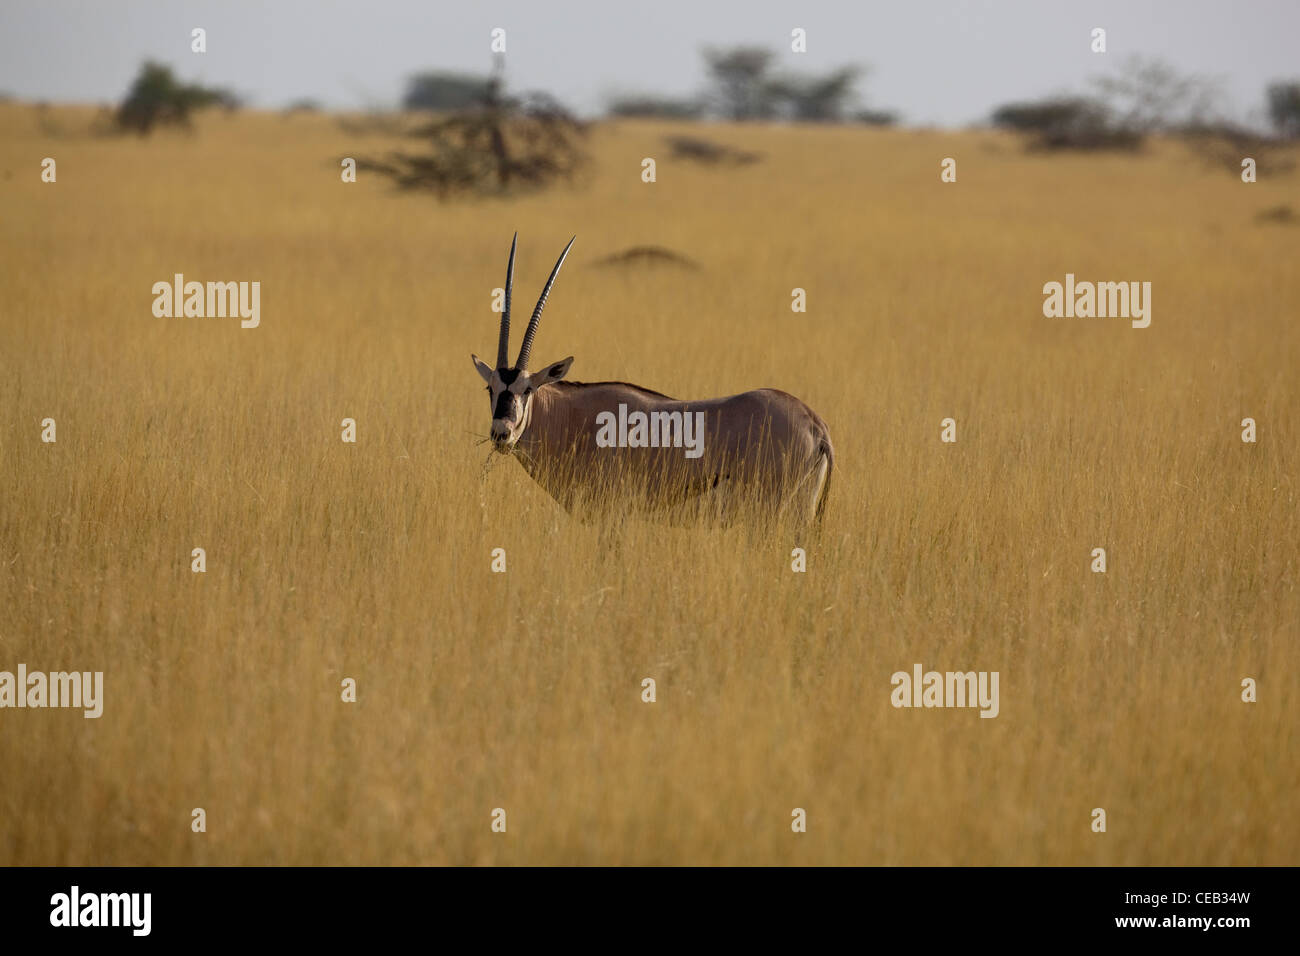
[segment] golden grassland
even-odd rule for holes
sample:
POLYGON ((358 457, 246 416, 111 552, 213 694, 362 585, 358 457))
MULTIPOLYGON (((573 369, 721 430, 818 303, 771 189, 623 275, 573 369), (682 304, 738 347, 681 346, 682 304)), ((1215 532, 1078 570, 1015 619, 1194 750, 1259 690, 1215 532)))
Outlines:
POLYGON ((520 200, 448 203, 396 193, 373 176, 341 184, 340 157, 382 155, 392 141, 346 133, 330 116, 205 115, 193 136, 91 137, 90 112, 0 105, 0 669, 103 670, 107 702, 98 721, 67 710, 0 710, 0 864, 646 863, 737 864, 1294 864, 1300 861, 1297 449, 1300 228, 1256 221, 1259 211, 1300 201, 1300 177, 1269 175, 1252 186, 1168 143, 1136 156, 1031 155, 998 133, 720 125, 704 134, 765 155, 759 164, 722 170, 672 162, 662 142, 675 126, 633 121, 596 127, 586 182, 520 200), (494 357, 497 316, 489 310, 514 229, 520 232, 516 311, 525 315, 563 243, 578 234, 533 351, 537 363, 576 354, 572 379, 626 379, 687 399, 775 385, 802 397, 830 423, 837 460, 825 530, 808 544, 808 573, 790 572, 790 539, 629 523, 613 530, 574 523, 512 462, 501 458, 481 481, 489 407, 468 353, 494 357), (892 708, 890 674, 919 662, 929 669, 999 671, 1002 713, 892 708), (1041 285, 1069 273, 1095 280, 1151 280, 1153 323, 1043 317, 1041 285), (194 280, 260 280, 262 322, 153 317, 151 285, 179 272, 194 280), (595 268, 598 257, 653 243, 698 260, 701 270, 595 268), (958 159, 958 184, 940 184, 939 161, 958 159), (58 183, 40 183, 42 157, 57 158, 58 183), (1089 572, 1092 548, 1107 548, 1109 572, 1089 572), (490 573, 492 548, 507 548, 508 573, 490 573), (958 443, 940 443, 940 420, 957 419, 958 443), (1258 703, 1240 702, 1242 678, 1258 680, 1258 703), (340 442, 342 418, 357 419, 359 442, 340 442), (1258 444, 1239 440, 1243 417, 1258 421, 1258 444), (207 549, 207 573, 190 573, 192 548, 207 549), (808 313, 791 313, 792 288, 807 289, 808 313), (1108 833, 1090 831, 1092 808, 1107 809, 1108 833), (808 833, 790 832, 794 807, 808 810, 808 833), (57 419, 57 443, 39 441, 43 418, 57 419), (658 182, 640 180, 645 156, 658 158, 658 182), (658 702, 641 702, 642 678, 657 679, 658 702), (207 833, 191 833, 192 808, 207 810, 207 833), (356 678, 358 702, 340 702, 343 678, 356 678), (507 833, 490 832, 495 807, 508 811, 507 833))

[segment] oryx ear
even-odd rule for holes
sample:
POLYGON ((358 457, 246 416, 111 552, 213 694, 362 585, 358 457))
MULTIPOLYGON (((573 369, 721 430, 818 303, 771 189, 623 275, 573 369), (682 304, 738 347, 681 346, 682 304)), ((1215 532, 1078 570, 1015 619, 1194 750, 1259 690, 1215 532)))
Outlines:
POLYGON ((531 379, 534 388, 553 382, 562 380, 567 373, 574 360, 573 355, 558 362, 552 363, 537 372, 532 374, 531 379))
POLYGON ((471 357, 479 373, 486 383, 490 385, 492 375, 494 370, 478 359, 476 355, 471 354, 471 357))

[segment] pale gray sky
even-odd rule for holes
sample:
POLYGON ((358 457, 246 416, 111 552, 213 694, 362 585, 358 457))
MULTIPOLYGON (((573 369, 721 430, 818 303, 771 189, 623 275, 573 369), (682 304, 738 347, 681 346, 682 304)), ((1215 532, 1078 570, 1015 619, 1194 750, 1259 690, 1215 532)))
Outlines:
POLYGON ((705 83, 700 50, 706 45, 762 44, 780 52, 781 66, 816 73, 849 63, 869 64, 873 70, 862 87, 868 106, 898 110, 906 122, 949 126, 978 121, 1003 102, 1081 88, 1088 76, 1115 68, 1129 52, 1160 57, 1183 71, 1223 76, 1230 109, 1238 117, 1261 113, 1266 82, 1300 76, 1300 0, 800 0, 519 0, 515 3, 453 0, 0 0, 0 91, 28 100, 118 102, 145 57, 171 64, 181 77, 232 88, 255 106, 278 107, 307 96, 334 108, 397 104, 407 74, 430 67, 484 73, 490 68, 489 30, 506 28, 508 77, 513 89, 545 89, 582 113, 598 112, 612 93, 647 91, 685 96, 705 83), (1098 25, 1108 31, 1108 53, 1089 52, 1089 32, 1098 25), (190 53, 190 29, 207 29, 208 53, 190 53), (790 30, 807 29, 808 53, 790 53, 790 30))

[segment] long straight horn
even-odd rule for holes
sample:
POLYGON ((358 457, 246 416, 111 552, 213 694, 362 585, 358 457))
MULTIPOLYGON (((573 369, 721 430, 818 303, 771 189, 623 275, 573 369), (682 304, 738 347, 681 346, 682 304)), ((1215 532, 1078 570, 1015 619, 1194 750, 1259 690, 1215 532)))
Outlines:
POLYGON ((497 363, 497 368, 508 368, 508 351, 513 277, 517 240, 517 231, 513 239, 509 258, 507 276, 504 294, 504 309, 501 321, 497 363))
POLYGON ((545 304, 553 283, 571 247, 576 239, 576 235, 569 241, 554 267, 537 303, 524 336, 516 366, 522 370, 526 370, 533 339, 536 333, 545 304))

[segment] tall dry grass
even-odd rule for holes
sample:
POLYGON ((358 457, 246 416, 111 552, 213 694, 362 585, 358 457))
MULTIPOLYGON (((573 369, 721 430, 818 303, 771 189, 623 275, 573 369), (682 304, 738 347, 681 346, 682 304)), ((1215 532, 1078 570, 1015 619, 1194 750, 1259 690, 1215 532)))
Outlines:
POLYGON ((591 181, 524 200, 444 205, 394 194, 379 180, 340 184, 338 159, 383 151, 384 140, 348 137, 329 117, 206 116, 196 135, 114 140, 76 134, 89 117, 66 110, 64 138, 44 136, 29 106, 0 105, 0 409, 0 668, 103 670, 107 700, 99 721, 68 711, 0 710, 0 864, 316 863, 1271 864, 1299 862, 1297 707, 1300 535, 1297 489, 1297 229, 1256 223, 1258 210, 1297 201, 1297 177, 1245 185, 1165 144, 1140 157, 1028 156, 998 134, 721 126, 709 135, 766 154, 757 165, 723 171, 673 164, 661 143, 670 126, 627 122, 595 130, 591 181), (495 355, 496 317, 488 307, 514 230, 521 231, 517 298, 528 306, 568 235, 579 234, 533 351, 538 363, 576 354, 572 379, 627 379, 685 398, 773 385, 800 395, 830 423, 838 458, 826 528, 801 576, 790 571, 789 540, 631 524, 613 532, 572 522, 509 460, 480 477, 489 409, 468 354, 495 355), (1153 282, 1153 324, 1141 331, 1118 319, 1044 319, 1040 286, 1064 276, 1153 282), (931 669, 999 671, 1002 713, 892 709, 890 675, 918 662, 931 669), (151 285, 178 272, 197 280, 260 280, 263 321, 153 318, 151 285), (649 243, 695 258, 702 271, 593 269, 597 257, 649 243), (958 184, 940 185, 939 160, 958 158, 958 184), (43 156, 58 159, 58 184, 38 180, 43 156), (657 184, 640 182, 644 156, 659 157, 657 184), (1093 547, 1108 549, 1108 573, 1088 571, 1093 547), (1259 444, 1239 441, 1244 416, 1258 420, 1259 444), (939 422, 956 418, 958 443, 939 443, 939 422), (1258 703, 1240 702, 1242 678, 1258 679, 1258 703), (790 312, 791 288, 807 289, 808 313, 790 312), (357 419, 359 443, 340 442, 342 418, 357 419), (791 833, 792 808, 808 810, 808 833, 791 833), (44 417, 57 419, 57 444, 38 440, 44 417), (1108 833, 1090 831, 1092 808, 1108 810, 1108 833), (508 572, 490 573, 492 548, 506 548, 508 572), (340 702, 342 678, 356 678, 358 703, 340 702), (193 547, 207 549, 207 573, 190 573, 193 547), (508 833, 490 832, 494 807, 508 810, 508 833), (642 678, 657 679, 658 702, 641 703, 642 678), (190 832, 194 807, 207 810, 207 833, 190 832))

